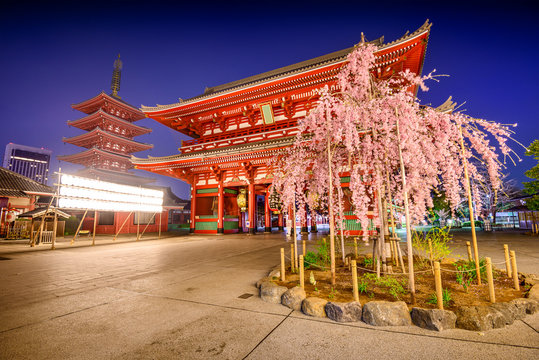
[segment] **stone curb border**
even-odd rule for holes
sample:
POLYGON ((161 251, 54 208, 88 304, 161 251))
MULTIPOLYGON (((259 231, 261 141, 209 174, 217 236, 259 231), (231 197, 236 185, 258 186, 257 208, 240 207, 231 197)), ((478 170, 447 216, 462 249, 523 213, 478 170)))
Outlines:
POLYGON ((521 320, 528 314, 533 314, 539 311, 539 283, 535 280, 528 281, 530 275, 522 274, 525 282, 531 285, 527 298, 519 298, 506 303, 496 303, 488 305, 459 307, 455 312, 447 310, 415 308, 410 312, 405 302, 401 301, 392 302, 388 301, 370 301, 361 306, 360 302, 329 302, 323 299, 315 297, 306 297, 305 291, 298 286, 289 289, 278 285, 271 280, 280 277, 280 270, 276 268, 256 283, 256 287, 260 289, 260 296, 262 300, 271 303, 281 304, 295 310, 301 311, 307 315, 315 317, 326 317, 337 322, 350 322, 361 321, 374 326, 404 326, 413 324, 419 327, 431 330, 439 331, 456 328, 474 331, 485 331, 503 327, 511 324, 516 320, 521 320))

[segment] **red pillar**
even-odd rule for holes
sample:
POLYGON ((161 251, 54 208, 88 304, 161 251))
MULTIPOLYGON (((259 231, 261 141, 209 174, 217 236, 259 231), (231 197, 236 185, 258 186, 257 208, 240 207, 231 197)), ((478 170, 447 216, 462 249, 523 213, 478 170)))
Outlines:
POLYGON ((218 222, 217 233, 224 233, 224 190, 223 185, 221 182, 218 187, 218 222))
POLYGON ((248 186, 248 213, 249 227, 248 231, 251 235, 256 233, 256 221, 255 217, 256 209, 256 197, 255 192, 254 183, 250 183, 248 186))
POLYGON ((308 227, 307 218, 308 212, 307 205, 305 205, 305 219, 302 220, 301 231, 301 233, 305 233, 304 234, 308 233, 308 227))
POLYGON ((269 193, 266 189, 265 202, 265 232, 267 233, 271 233, 271 211, 269 208, 269 193))
POLYGON ((278 215, 278 227, 279 231, 283 231, 284 230, 283 219, 283 215, 281 211, 278 215))
POLYGON ((289 232, 292 236, 296 230, 296 219, 294 218, 294 214, 293 207, 291 206, 289 206, 287 217, 291 220, 291 229, 289 229, 289 232))
POLYGON ((311 214, 311 228, 310 232, 313 233, 317 233, 318 231, 317 232, 316 216, 317 218, 316 212, 313 211, 311 214))
POLYGON ((196 185, 194 181, 191 187, 191 209, 190 228, 190 233, 194 233, 195 231, 195 223, 196 203, 196 185))

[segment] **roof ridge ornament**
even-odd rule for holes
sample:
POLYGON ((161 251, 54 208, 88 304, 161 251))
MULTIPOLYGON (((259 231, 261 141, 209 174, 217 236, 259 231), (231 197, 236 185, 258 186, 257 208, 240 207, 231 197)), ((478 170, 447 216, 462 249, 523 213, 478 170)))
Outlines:
POLYGON ((122 98, 118 95, 119 89, 120 91, 121 72, 123 65, 123 64, 120 58, 120 54, 118 54, 118 58, 114 61, 113 67, 114 66, 111 83, 111 88, 112 92, 111 95, 116 98, 120 99, 122 98))

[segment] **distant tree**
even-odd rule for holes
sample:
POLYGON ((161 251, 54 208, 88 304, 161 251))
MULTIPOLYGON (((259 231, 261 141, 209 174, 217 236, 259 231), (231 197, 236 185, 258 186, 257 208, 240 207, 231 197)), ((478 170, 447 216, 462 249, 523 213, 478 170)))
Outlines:
POLYGON ((533 210, 539 210, 539 144, 539 140, 534 140, 527 149, 526 154, 528 156, 533 156, 538 162, 536 165, 529 170, 524 173, 529 178, 533 179, 533 181, 525 182, 524 185, 524 189, 527 194, 532 195, 532 198, 526 201, 528 209, 533 210))

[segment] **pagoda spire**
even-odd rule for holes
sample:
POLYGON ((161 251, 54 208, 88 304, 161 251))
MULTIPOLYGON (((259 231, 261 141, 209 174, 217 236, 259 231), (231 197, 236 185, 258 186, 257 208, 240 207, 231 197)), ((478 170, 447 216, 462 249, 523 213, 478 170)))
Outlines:
POLYGON ((118 94, 120 87, 121 73, 122 67, 123 65, 121 60, 120 59, 120 54, 118 54, 118 58, 114 61, 114 67, 112 76, 111 87, 112 92, 111 95, 116 98, 121 99, 121 98, 118 94))

